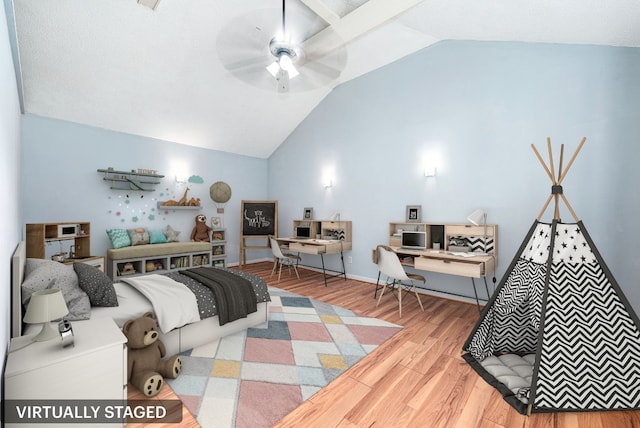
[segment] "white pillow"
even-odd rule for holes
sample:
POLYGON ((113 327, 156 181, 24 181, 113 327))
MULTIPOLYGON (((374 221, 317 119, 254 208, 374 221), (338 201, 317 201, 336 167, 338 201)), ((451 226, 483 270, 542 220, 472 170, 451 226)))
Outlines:
POLYGON ((25 278, 22 284, 22 301, 23 305, 27 306, 33 292, 50 288, 59 288, 63 294, 69 313, 65 318, 69 320, 82 320, 90 318, 90 301, 88 295, 78 286, 78 278, 72 266, 68 266, 61 263, 50 260, 27 258, 25 268, 25 278))

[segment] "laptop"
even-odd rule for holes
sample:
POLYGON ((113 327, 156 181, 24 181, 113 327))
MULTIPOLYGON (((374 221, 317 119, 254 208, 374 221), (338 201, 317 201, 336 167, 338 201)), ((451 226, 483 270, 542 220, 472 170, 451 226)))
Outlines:
POLYGON ((298 239, 310 239, 311 237, 311 228, 308 226, 298 226, 300 227, 296 227, 296 236, 294 236, 298 239))

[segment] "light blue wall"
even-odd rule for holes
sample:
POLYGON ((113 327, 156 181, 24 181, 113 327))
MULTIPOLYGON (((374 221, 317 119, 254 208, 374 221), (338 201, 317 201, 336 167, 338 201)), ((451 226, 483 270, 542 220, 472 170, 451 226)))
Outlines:
POLYGON ((10 281, 11 275, 10 264, 11 256, 21 238, 21 213, 20 206, 21 202, 20 167, 20 111, 15 74, 9 39, 9 32, 6 16, 4 7, 0 7, 0 181, 4 183, 3 198, 2 220, 0 224, 0 275, 2 285, 0 295, 0 342, 5 349, 8 345, 10 334, 10 281))
MULTIPOLYGON (((587 228, 605 260, 637 312, 640 312, 640 257, 638 251, 640 204, 636 183, 640 182, 637 143, 640 133, 640 49, 515 43, 463 42, 441 42, 418 53, 336 88, 307 118, 269 160, 269 197, 279 200, 280 230, 290 230, 292 220, 301 218, 303 207, 314 207, 314 218, 326 218, 336 210, 353 223, 353 263, 347 266, 349 275, 375 281, 377 270, 370 259, 371 249, 387 240, 388 222, 404 220, 406 205, 422 205, 422 219, 428 222, 465 222, 466 215, 478 207, 486 210, 489 222, 499 224, 499 281, 549 194, 551 183, 529 145, 535 144, 546 160, 546 138, 550 136, 557 155, 561 143, 565 144, 565 165, 583 136, 588 139, 563 184, 567 198, 587 228), (334 186, 327 190, 320 184, 325 169, 334 170, 334 186), (437 161, 437 177, 424 178, 424 164, 437 161)), ((472 296, 470 280, 453 276, 429 274, 429 287, 472 296)), ((563 209, 562 220, 573 221, 568 212, 563 209)), ((550 211, 542 219, 551 220, 550 211)))
MULTIPOLYGON (((633 186, 638 180, 638 155, 634 144, 640 133, 637 117, 640 106, 640 49, 512 43, 444 42, 336 88, 267 161, 215 152, 27 115, 23 119, 24 170, 24 222, 83 220, 92 221, 92 253, 103 253, 109 245, 102 230, 119 225, 168 223, 188 233, 193 226, 193 212, 169 213, 148 221, 147 214, 159 199, 181 193, 171 177, 175 162, 189 166, 187 173, 203 176, 205 184, 193 186, 192 196, 201 196, 207 216, 216 214, 208 195, 208 184, 218 180, 227 181, 235 192, 224 219, 232 242, 229 249, 230 263, 237 262, 239 211, 241 199, 278 199, 280 235, 288 234, 292 220, 301 218, 303 207, 314 207, 314 218, 326 218, 336 211, 353 222, 353 262, 346 267, 351 276, 374 281, 377 272, 369 257, 374 246, 386 241, 387 223, 404 219, 406 205, 422 204, 424 222, 464 222, 467 214, 480 206, 488 212, 490 222, 499 224, 500 278, 550 192, 550 183, 529 146, 532 142, 546 154, 545 139, 550 136, 557 150, 560 143, 566 144, 565 162, 584 135, 588 140, 564 183, 567 197, 587 227, 604 258, 638 312, 640 308, 640 292, 636 286, 640 262, 635 252, 640 204, 633 186), (125 216, 117 217, 116 193, 109 190, 95 169, 111 166, 123 169, 152 168, 168 175, 157 193, 132 196, 125 216), (437 178, 424 178, 424 163, 436 159, 438 170, 437 178), (322 188, 324 170, 333 170, 333 188, 322 188), (133 223, 131 211, 135 211, 142 220, 133 223), (151 208, 143 206, 151 198, 151 208)), ((431 288, 471 295, 470 280, 431 273, 428 278, 431 288)), ((265 255, 251 252, 250 259, 265 255)), ((563 219, 572 220, 564 209, 563 219)))
MULTIPOLYGON (((105 255, 110 243, 105 232, 107 228, 132 227, 164 228, 168 225, 181 232, 180 240, 188 240, 195 223, 195 216, 201 212, 209 217, 218 216, 215 205, 209 195, 209 186, 216 181, 226 181, 232 189, 232 198, 225 206, 224 222, 228 240, 227 250, 229 263, 237 263, 239 252, 239 212, 242 199, 265 199, 267 195, 267 160, 196 148, 174 143, 110 131, 26 114, 23 118, 23 183, 24 223, 66 221, 91 221, 91 250, 93 255, 105 255), (153 192, 111 190, 110 185, 97 170, 113 167, 117 170, 128 171, 139 168, 152 169, 165 176, 153 192), (175 176, 177 172, 202 177, 203 184, 189 183, 188 197, 200 198, 202 211, 166 211, 157 209, 157 202, 169 199, 178 199, 184 194, 185 184, 176 183, 175 176)), ((51 245, 47 254, 57 253, 60 247, 51 245)))

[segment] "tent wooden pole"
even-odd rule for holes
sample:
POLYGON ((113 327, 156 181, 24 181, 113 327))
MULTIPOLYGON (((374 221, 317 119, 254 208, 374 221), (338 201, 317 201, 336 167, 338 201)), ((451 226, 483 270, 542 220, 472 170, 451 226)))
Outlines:
POLYGON ((561 144, 560 153, 560 158, 558 170, 558 178, 559 180, 562 175, 562 169, 564 154, 564 144, 561 144))
POLYGON ((561 194, 561 196, 563 200, 574 219, 576 223, 579 222, 579 218, 577 216, 575 212, 569 203, 565 195, 563 194, 561 194))
POLYGON ((552 150, 551 141, 549 137, 547 137, 547 144, 549 160, 549 167, 551 175, 551 179, 553 184, 557 184, 555 174, 555 169, 552 150))
POLYGON ((531 146, 538 159, 542 165, 549 177, 553 182, 553 176, 549 170, 546 164, 540 155, 534 144, 531 144, 531 146))
POLYGON ((554 188, 545 203, 543 208, 536 219, 539 221, 548 207, 553 198, 555 207, 554 205, 553 215, 554 219, 560 221, 560 197, 577 223, 579 220, 575 212, 569 203, 566 197, 562 192, 561 183, 564 179, 577 156, 586 141, 586 137, 583 137, 577 148, 573 154, 567 166, 563 171, 564 153, 564 144, 561 144, 560 151, 560 157, 558 169, 558 177, 555 176, 555 168, 551 143, 551 139, 547 136, 547 146, 549 158, 549 165, 544 161, 534 144, 531 144, 533 151, 552 182, 553 187, 559 186, 559 188, 554 188))
MULTIPOLYGON (((549 161, 549 169, 551 173, 551 179, 553 185, 558 185, 557 180, 555 174, 555 167, 553 154, 551 142, 551 138, 547 137, 547 145, 549 161)), ((554 219, 559 220, 560 216, 559 205, 559 195, 554 193, 554 219)))
POLYGON ((542 216, 546 210, 553 196, 554 195, 550 194, 545 203, 537 218, 538 221, 540 221, 542 216))
POLYGON ((578 147, 574 153, 568 164, 566 168, 559 179, 559 180, 558 184, 562 184, 561 183, 566 176, 568 171, 569 170, 577 155, 580 151, 586 140, 586 137, 583 137, 578 147))

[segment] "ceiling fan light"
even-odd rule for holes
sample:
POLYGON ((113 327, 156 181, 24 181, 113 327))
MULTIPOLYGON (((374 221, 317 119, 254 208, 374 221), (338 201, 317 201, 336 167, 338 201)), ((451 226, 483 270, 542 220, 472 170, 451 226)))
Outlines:
POLYGON ((283 53, 279 55, 279 62, 280 66, 283 70, 288 71, 293 67, 293 64, 291 58, 288 54, 284 53, 283 53))
POLYGON ((285 53, 281 53, 279 56, 279 65, 281 69, 289 73, 289 78, 293 78, 300 74, 299 73, 294 65, 292 60, 289 54, 285 53))
POLYGON ((289 78, 294 78, 300 74, 297 70, 295 66, 292 65, 288 71, 287 69, 289 76, 289 78))
POLYGON ((280 66, 277 60, 276 60, 268 66, 266 68, 269 73, 275 78, 277 77, 277 74, 280 69, 280 66))

